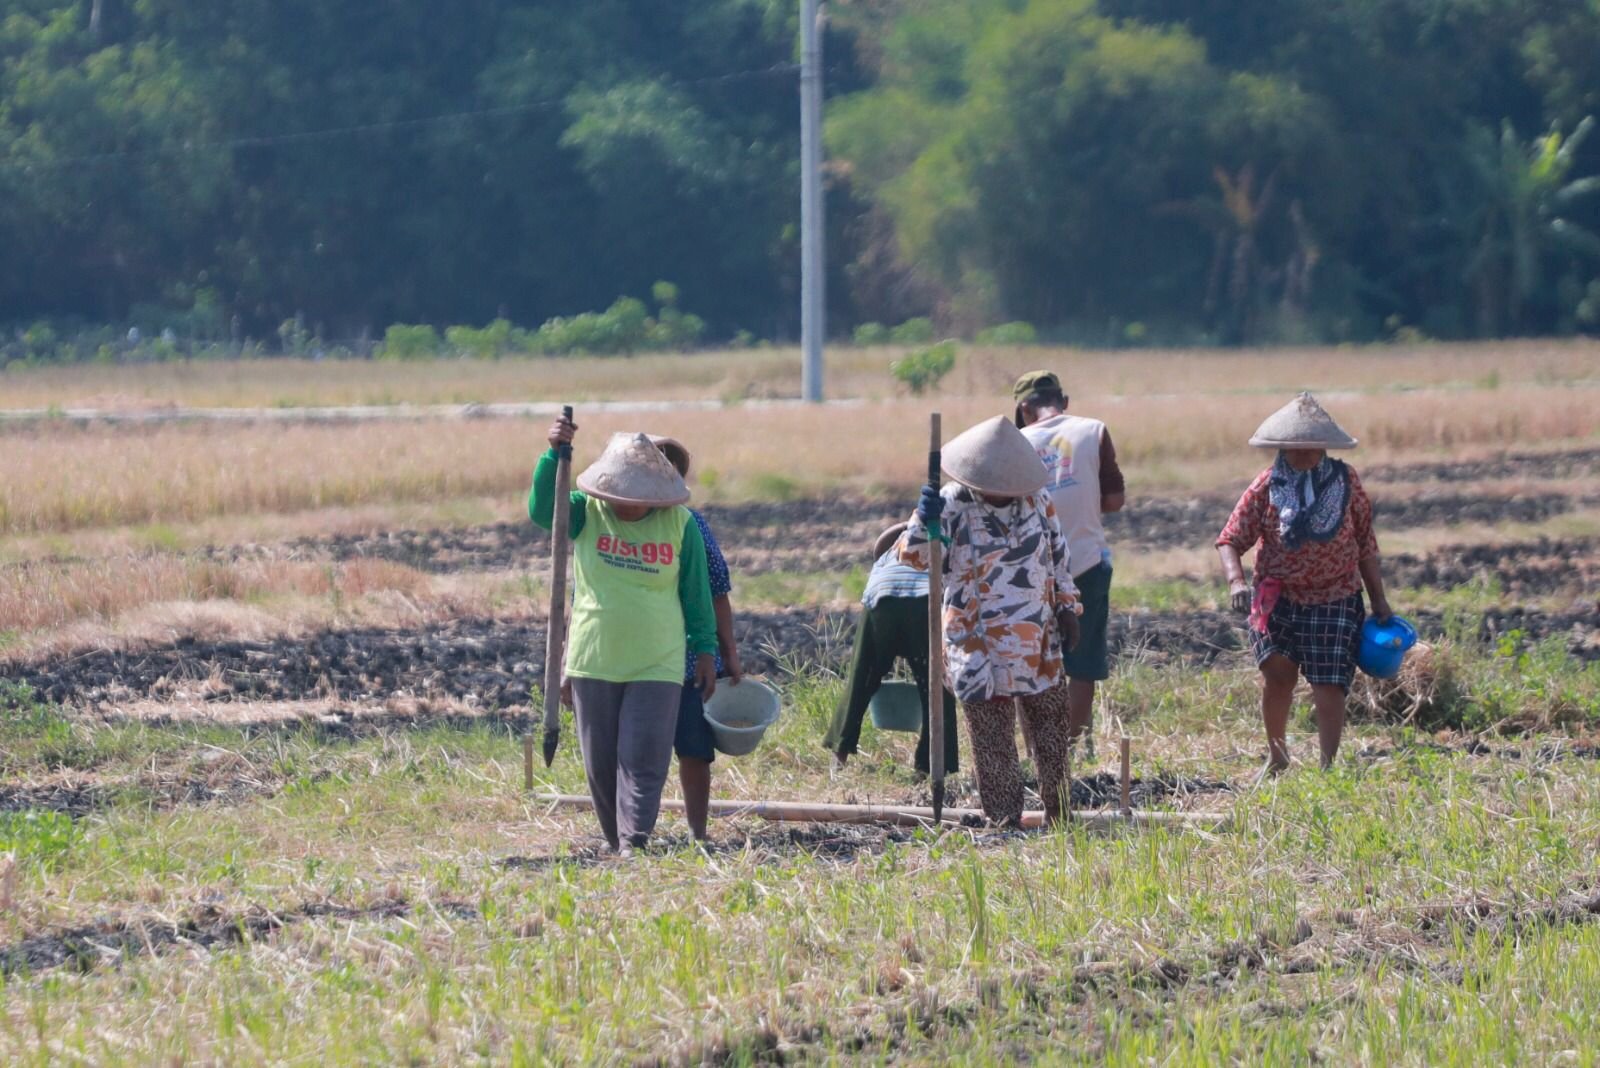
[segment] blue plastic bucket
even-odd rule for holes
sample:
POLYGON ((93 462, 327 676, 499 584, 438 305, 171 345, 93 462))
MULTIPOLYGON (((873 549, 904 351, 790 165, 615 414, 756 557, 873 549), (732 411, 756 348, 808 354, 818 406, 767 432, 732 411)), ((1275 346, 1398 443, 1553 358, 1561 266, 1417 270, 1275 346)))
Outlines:
POLYGON ((1392 679, 1398 675, 1406 652, 1414 646, 1417 640, 1417 633, 1409 622, 1398 616, 1392 616, 1387 622, 1381 623, 1369 616, 1363 624, 1357 664, 1365 674, 1380 679, 1392 679))
POLYGON ((870 702, 869 707, 874 725, 878 730, 909 732, 913 733, 920 732, 922 721, 922 705, 920 692, 914 683, 902 681, 887 681, 882 683, 870 702))

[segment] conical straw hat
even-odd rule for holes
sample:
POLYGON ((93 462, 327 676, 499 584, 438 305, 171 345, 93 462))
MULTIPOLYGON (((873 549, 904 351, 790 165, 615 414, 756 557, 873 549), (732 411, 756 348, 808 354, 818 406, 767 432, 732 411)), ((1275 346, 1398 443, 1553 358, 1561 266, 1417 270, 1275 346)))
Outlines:
POLYGON ((654 445, 666 455, 675 468, 679 468, 685 478, 692 465, 692 456, 686 446, 676 439, 669 436, 652 434, 648 437, 654 445))
POLYGON ((1275 412, 1262 423, 1249 441, 1250 445, 1263 448, 1286 449, 1348 449, 1357 446, 1357 440, 1341 428, 1325 410, 1310 392, 1302 392, 1293 400, 1275 412))
POLYGON ((943 446, 941 459, 944 471, 961 484, 976 491, 997 496, 1018 497, 1033 494, 1044 488, 1047 482, 1047 473, 1039 455, 1018 428, 1005 416, 996 416, 966 430, 943 446))
POLYGON ((576 478, 579 489, 595 497, 614 503, 661 507, 682 504, 689 500, 690 492, 681 476, 662 452, 646 434, 619 432, 612 436, 601 455, 576 478))

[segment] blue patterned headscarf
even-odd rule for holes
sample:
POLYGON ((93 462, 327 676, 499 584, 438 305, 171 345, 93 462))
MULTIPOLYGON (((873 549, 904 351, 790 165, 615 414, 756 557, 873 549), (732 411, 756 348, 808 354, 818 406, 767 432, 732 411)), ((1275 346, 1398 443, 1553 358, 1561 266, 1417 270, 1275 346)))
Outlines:
POLYGON ((1344 520, 1349 493, 1348 467, 1343 463, 1325 455, 1317 466, 1305 472, 1295 470, 1289 463, 1285 451, 1279 451, 1269 479, 1269 498, 1279 515, 1279 536, 1286 548, 1293 550, 1308 542, 1328 542, 1338 534, 1344 520))

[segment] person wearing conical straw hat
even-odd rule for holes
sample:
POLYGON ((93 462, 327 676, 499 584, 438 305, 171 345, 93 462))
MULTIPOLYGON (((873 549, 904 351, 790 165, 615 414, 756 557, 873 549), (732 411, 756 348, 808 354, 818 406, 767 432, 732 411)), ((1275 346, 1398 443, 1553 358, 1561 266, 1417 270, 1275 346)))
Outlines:
POLYGON ((687 652, 695 653, 694 677, 704 700, 715 691, 717 639, 704 538, 685 505, 690 495, 683 478, 646 434, 614 434, 598 459, 579 475, 568 502, 555 501, 557 447, 572 442, 577 425, 562 417, 549 430, 550 449, 538 461, 529 498, 530 518, 549 530, 558 505, 568 507, 574 563, 574 596, 564 674, 570 682, 588 785, 602 830, 613 851, 624 852, 646 845, 659 815, 661 794, 670 765, 687 652))
POLYGON ((968 722, 982 808, 990 822, 1019 827, 1025 800, 1016 746, 1015 698, 1033 738, 1046 823, 1060 819, 1069 747, 1069 724, 1062 651, 1077 644, 1078 592, 1073 580, 1069 550, 1046 486, 1046 473, 1033 447, 1009 418, 996 417, 968 429, 942 447, 942 469, 953 480, 937 491, 928 486, 896 547, 901 560, 924 571, 930 566, 929 528, 936 520, 949 548, 944 558, 943 621, 947 678, 968 722))
POLYGON ((1235 611, 1249 614, 1252 649, 1263 679, 1262 714, 1270 750, 1264 773, 1275 776, 1290 765, 1286 729, 1296 683, 1303 676, 1310 685, 1317 723, 1322 768, 1330 767, 1341 741, 1347 692, 1353 680, 1365 610, 1361 593, 1364 585, 1375 617, 1384 622, 1392 615, 1383 586, 1371 502, 1352 466, 1328 456, 1329 451, 1355 448, 1357 441, 1341 428, 1310 393, 1302 393, 1262 422, 1249 445, 1276 451, 1272 464, 1255 478, 1240 499, 1216 542, 1235 611), (1253 586, 1245 578, 1240 556, 1257 546, 1253 586))
MULTIPOLYGON (((696 841, 707 840, 711 783, 711 766, 715 759, 714 735, 704 713, 704 702, 695 675, 698 657, 692 649, 687 652, 673 745, 679 766, 679 780, 685 808, 685 818, 696 841)), ((725 677, 736 687, 742 679, 742 668, 734 628, 731 573, 710 525, 701 512, 690 507, 689 512, 701 534, 707 557, 709 582, 719 650, 713 662, 718 680, 725 677)), ((650 434, 650 439, 684 479, 688 479, 693 456, 682 442, 670 437, 650 434)))

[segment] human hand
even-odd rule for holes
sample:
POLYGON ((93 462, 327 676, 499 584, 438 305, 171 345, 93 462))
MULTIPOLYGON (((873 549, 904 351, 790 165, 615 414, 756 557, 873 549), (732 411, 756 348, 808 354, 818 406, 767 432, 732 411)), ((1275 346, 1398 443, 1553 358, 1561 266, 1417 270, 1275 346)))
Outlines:
POLYGON ((1388 603, 1386 598, 1373 600, 1372 609, 1372 616, 1380 623, 1387 623, 1392 619, 1394 614, 1388 603))
POLYGON ((709 701, 715 692, 717 683, 714 658, 712 654, 702 653, 697 655, 695 671, 695 683, 700 692, 702 701, 709 701))
POLYGON ((1070 653, 1077 647, 1081 634, 1081 625, 1075 603, 1059 607, 1056 611, 1056 622, 1058 633, 1063 651, 1070 653))
POLYGON ((547 440, 551 447, 558 449, 564 445, 571 445, 578 425, 562 415, 552 424, 547 436, 547 440))
POLYGON ((1252 590, 1249 584, 1242 578, 1233 581, 1230 585, 1230 605, 1233 611, 1240 614, 1247 614, 1251 611, 1252 595, 1252 590))
POLYGON ((922 488, 916 512, 917 516, 923 523, 925 527, 930 527, 940 519, 945 503, 936 486, 928 485, 922 488))
POLYGON ((568 707, 574 707, 572 683, 570 678, 563 676, 560 681, 559 692, 561 703, 568 707))

